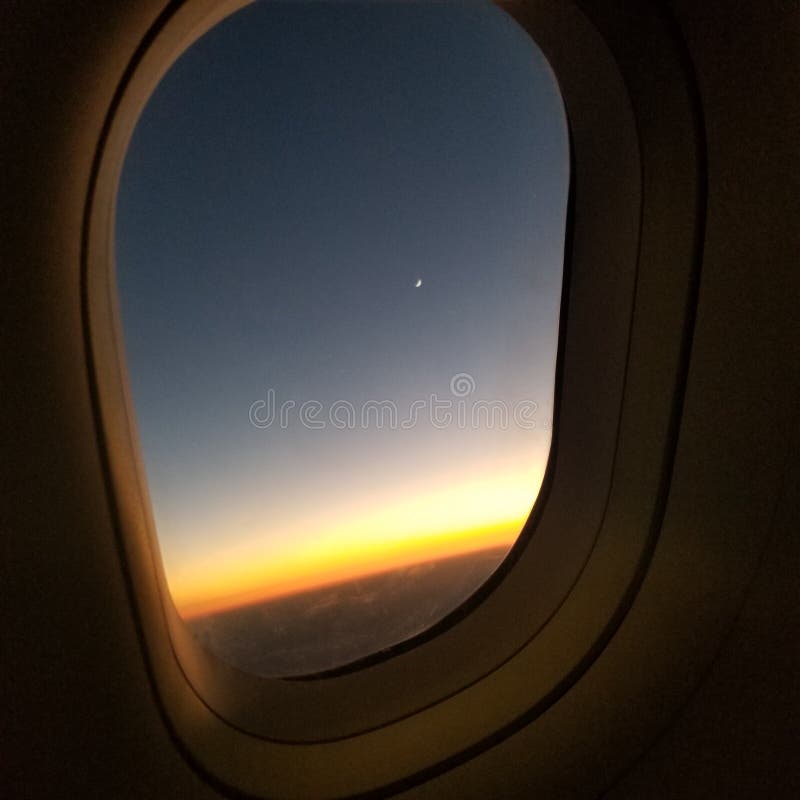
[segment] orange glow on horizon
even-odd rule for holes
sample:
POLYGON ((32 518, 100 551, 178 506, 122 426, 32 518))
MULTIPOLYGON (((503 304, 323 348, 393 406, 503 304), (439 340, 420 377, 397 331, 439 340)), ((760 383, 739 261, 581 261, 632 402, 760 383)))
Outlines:
MULTIPOLYGON (((344 549, 339 554, 322 554, 312 563, 304 556, 280 560, 253 571, 253 578, 258 574, 258 586, 234 593, 203 598, 208 587, 201 587, 194 596, 188 592, 184 595, 173 594, 177 608, 184 619, 191 619, 287 596, 416 564, 504 546, 510 549, 522 527, 505 524, 496 527, 427 537, 415 537, 380 548, 367 549, 355 552, 344 549)), ((243 576, 230 576, 231 585, 243 576)))
POLYGON ((311 537, 299 538, 282 547, 270 546, 268 538, 254 537, 251 541, 221 549, 210 556, 167 572, 169 587, 175 605, 184 619, 199 617, 420 563, 502 546, 510 549, 523 527, 539 485, 532 485, 530 472, 448 488, 376 508, 368 508, 339 522, 335 520, 311 537))

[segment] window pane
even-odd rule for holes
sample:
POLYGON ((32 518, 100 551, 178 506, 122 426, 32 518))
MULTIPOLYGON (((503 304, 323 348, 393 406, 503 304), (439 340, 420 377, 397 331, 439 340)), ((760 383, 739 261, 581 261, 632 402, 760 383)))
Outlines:
POLYGON ((294 675, 331 669, 415 636, 452 611, 482 585, 514 545, 537 497, 549 450, 569 171, 567 130, 560 94, 543 56, 531 39, 502 11, 484 3, 258 3, 226 19, 194 44, 165 75, 138 122, 124 167, 118 198, 116 264, 129 371, 160 548, 172 599, 198 639, 228 662, 261 675, 294 675))

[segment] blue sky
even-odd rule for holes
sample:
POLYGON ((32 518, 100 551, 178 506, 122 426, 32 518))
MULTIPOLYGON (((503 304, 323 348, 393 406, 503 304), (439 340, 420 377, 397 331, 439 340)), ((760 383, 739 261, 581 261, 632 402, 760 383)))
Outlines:
POLYGON ((509 520, 530 511, 549 446, 569 167, 566 121, 557 85, 538 47, 508 16, 487 3, 256 3, 226 19, 189 48, 165 76, 141 115, 126 158, 117 202, 116 261, 127 356, 145 464, 168 579, 196 581, 220 559, 265 559, 331 535, 328 525, 441 490, 444 498, 455 485, 474 488, 508 475, 532 486, 526 508, 508 509, 509 520), (326 411, 336 401, 392 400, 401 412, 432 394, 451 399, 450 380, 457 372, 471 375, 475 388, 467 400, 536 401, 536 430, 436 427, 424 420, 409 429, 308 430, 301 423, 257 429, 250 420, 249 407, 272 389, 277 402, 316 400, 326 411))

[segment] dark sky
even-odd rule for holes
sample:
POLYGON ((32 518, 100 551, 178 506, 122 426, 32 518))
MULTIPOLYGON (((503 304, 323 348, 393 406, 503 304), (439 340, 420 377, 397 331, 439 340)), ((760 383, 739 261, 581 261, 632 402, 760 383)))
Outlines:
POLYGON ((487 3, 256 3, 229 17, 194 44, 167 73, 142 114, 127 155, 118 198, 116 256, 129 369, 161 546, 173 591, 197 598, 214 568, 232 571, 226 587, 261 580, 240 567, 335 541, 339 531, 376 525, 388 508, 416 536, 431 526, 431 504, 442 506, 440 528, 463 528, 458 487, 474 500, 485 483, 492 513, 475 525, 524 518, 533 503, 549 445, 569 166, 566 122, 557 85, 537 46, 507 15, 487 3), (459 372, 471 375, 475 388, 466 400, 536 401, 537 429, 432 426, 426 416, 410 429, 307 429, 294 415, 287 429, 254 427, 249 408, 273 388, 277 402, 316 400, 326 412, 337 399, 359 409, 368 400, 392 400, 404 419, 413 400, 452 397, 450 379, 459 372))

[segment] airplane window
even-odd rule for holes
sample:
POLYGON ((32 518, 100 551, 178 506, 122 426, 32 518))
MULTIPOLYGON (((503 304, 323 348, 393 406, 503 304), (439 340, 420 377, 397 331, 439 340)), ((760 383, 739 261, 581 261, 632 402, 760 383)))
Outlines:
POLYGON ((413 638, 463 604, 493 574, 518 539, 539 491, 550 447, 569 172, 568 135, 559 89, 541 51, 512 19, 490 3, 255 3, 228 17, 191 46, 161 80, 137 124, 125 161, 116 210, 116 270, 129 376, 160 551, 172 601, 200 643, 234 666, 263 676, 297 676, 335 668, 413 638))

